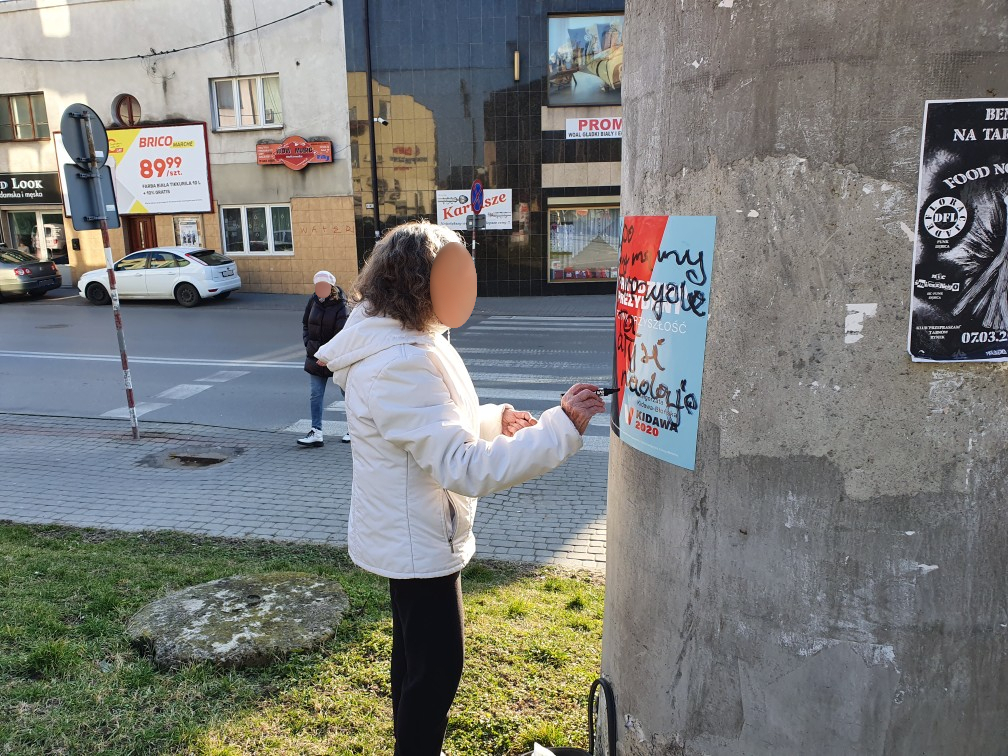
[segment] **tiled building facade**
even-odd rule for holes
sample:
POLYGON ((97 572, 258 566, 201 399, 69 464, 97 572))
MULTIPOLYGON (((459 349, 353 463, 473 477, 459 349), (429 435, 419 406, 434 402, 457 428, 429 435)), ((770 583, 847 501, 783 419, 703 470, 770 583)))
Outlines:
MULTIPOLYGON (((407 4, 373 2, 369 3, 375 117, 389 121, 374 127, 377 148, 392 141, 391 153, 377 155, 379 224, 383 227, 421 216, 438 223, 437 191, 467 194, 475 178, 488 189, 511 189, 513 227, 478 233, 475 255, 482 296, 515 296, 612 292, 615 284, 605 275, 614 268, 619 222, 620 138, 567 139, 567 119, 621 119, 618 90, 606 94, 607 104, 577 103, 578 88, 598 87, 599 79, 579 71, 573 85, 559 86, 551 61, 558 43, 551 36, 550 18, 579 15, 568 26, 585 27, 608 15, 622 16, 622 2, 599 0, 503 0, 491 3, 471 3, 458 0, 422 0, 407 4), (410 157, 424 159, 425 175, 408 170, 410 157), (573 254, 564 254, 564 238, 574 239, 573 254), (424 128, 418 128, 417 105, 424 111, 424 128), (396 103, 410 103, 406 113, 396 103)), ((361 260, 373 244, 374 229, 365 70, 364 0, 344 0, 358 250, 361 260)))

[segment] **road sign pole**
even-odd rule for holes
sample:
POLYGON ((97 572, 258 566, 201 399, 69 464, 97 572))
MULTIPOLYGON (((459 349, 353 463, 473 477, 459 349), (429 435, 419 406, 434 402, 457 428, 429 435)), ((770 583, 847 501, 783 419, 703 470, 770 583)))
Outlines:
POLYGON ((478 179, 473 181, 470 193, 470 203, 473 214, 472 243, 472 256, 475 261, 476 239, 476 232, 479 225, 479 219, 483 206, 484 197, 483 192, 483 186, 478 179))
POLYGON ((93 176, 89 182, 94 193, 103 244, 113 312, 124 378, 129 416, 134 440, 140 438, 131 375, 128 363, 120 304, 116 283, 105 205, 99 177, 100 165, 97 158, 89 112, 84 111, 78 118, 86 143, 93 176))

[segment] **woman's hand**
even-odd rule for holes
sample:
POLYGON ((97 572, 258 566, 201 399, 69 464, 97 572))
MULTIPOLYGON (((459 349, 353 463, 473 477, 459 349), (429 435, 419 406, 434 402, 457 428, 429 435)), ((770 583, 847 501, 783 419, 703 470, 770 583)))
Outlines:
POLYGON ((523 411, 519 411, 509 408, 505 408, 502 414, 502 431, 504 436, 512 437, 519 431, 524 428, 536 425, 537 421, 530 413, 523 411))
POLYGON ((561 407, 575 426, 580 434, 584 435, 590 420, 595 415, 603 412, 607 409, 602 399, 595 393, 599 388, 593 385, 580 383, 573 386, 561 397, 561 407))

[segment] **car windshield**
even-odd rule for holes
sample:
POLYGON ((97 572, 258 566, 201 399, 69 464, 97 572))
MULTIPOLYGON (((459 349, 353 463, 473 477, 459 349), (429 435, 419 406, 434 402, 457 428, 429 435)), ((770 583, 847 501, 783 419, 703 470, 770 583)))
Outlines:
POLYGON ((21 251, 3 247, 0 247, 0 261, 6 263, 15 264, 30 263, 37 262, 37 259, 32 256, 21 251))
POLYGON ((228 264, 233 262, 230 258, 213 250, 202 249, 187 253, 187 256, 195 258, 207 265, 211 266, 228 264))

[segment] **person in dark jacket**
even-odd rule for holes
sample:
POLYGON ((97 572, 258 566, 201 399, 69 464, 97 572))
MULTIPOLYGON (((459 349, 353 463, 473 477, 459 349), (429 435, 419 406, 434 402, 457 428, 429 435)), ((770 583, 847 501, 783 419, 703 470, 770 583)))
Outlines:
MULTIPOLYGON (((341 331, 348 318, 347 302, 343 292, 337 285, 334 275, 328 271, 323 270, 316 273, 313 280, 316 289, 306 307, 303 318, 303 340, 307 353, 304 369, 309 374, 310 386, 311 429, 306 436, 297 440, 298 445, 305 447, 320 447, 324 445, 322 426, 323 403, 326 386, 333 375, 321 360, 317 360, 314 355, 317 350, 341 331)), ((342 440, 345 444, 350 442, 350 437, 347 433, 342 440)))

